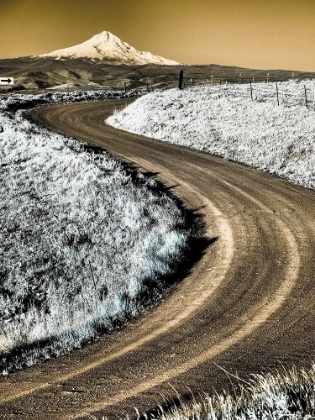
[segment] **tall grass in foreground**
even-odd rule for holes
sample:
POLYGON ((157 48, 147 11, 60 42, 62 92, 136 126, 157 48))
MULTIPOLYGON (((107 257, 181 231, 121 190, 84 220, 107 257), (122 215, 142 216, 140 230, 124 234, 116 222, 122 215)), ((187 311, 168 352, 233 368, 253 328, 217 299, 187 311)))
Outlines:
POLYGON ((251 380, 238 386, 237 396, 232 396, 228 393, 211 396, 207 395, 194 398, 189 403, 179 397, 175 405, 168 401, 167 408, 159 406, 155 412, 142 417, 159 420, 281 420, 300 420, 315 419, 315 365, 309 370, 283 370, 273 374, 267 374, 253 375, 251 380))
POLYGON ((171 275, 175 273, 187 250, 194 227, 188 225, 187 214, 169 194, 151 177, 137 172, 101 150, 96 150, 38 127, 26 120, 21 112, 16 110, 20 105, 11 100, 0 103, 0 334, 0 373, 6 374, 12 371, 65 353, 89 341, 139 312, 141 308, 160 296, 171 275))

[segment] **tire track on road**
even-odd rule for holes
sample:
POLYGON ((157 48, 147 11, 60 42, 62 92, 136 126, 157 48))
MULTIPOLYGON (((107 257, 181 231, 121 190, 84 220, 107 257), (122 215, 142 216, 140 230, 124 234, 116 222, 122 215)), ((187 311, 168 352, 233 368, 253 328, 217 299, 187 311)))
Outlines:
MULTIPOLYGON (((276 312, 290 295, 298 278, 300 262, 299 251, 298 246, 293 235, 286 225, 278 218, 276 218, 276 223, 286 239, 288 250, 289 265, 284 276, 285 279, 277 291, 275 300, 270 301, 269 297, 264 299, 258 306, 258 308, 252 308, 251 312, 244 315, 234 327, 235 331, 230 337, 209 348, 206 352, 204 352, 173 369, 168 371, 164 371, 160 376, 152 380, 140 383, 138 386, 130 390, 124 389, 115 395, 93 404, 89 404, 84 406, 82 411, 76 414, 74 418, 80 418, 85 414, 91 414, 112 405, 119 403, 125 399, 130 398, 147 391, 164 383, 169 382, 176 377, 215 357, 219 354, 225 351, 230 347, 250 334, 262 324, 266 322, 270 316, 276 312), (247 318, 251 318, 250 322, 247 318)), ((224 184, 236 190, 248 198, 264 211, 272 212, 270 209, 248 194, 224 180, 224 184)), ((192 188, 182 182, 182 186, 187 189, 192 188)), ((143 165, 144 159, 139 160, 143 165)), ((218 211, 217 216, 222 216, 218 211)), ((160 167, 155 169, 161 170, 160 167)), ((144 166, 148 166, 147 162, 144 166)))

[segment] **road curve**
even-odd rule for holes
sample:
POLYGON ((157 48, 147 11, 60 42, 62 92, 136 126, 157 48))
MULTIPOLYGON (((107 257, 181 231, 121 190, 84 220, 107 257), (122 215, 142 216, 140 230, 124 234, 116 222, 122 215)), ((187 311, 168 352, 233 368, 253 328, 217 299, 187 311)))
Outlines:
POLYGON ((168 298, 122 329, 69 355, 0 379, 0 418, 17 419, 89 419, 92 415, 99 419, 104 416, 110 419, 135 413, 133 406, 145 412, 162 402, 162 395, 170 397, 174 395, 173 386, 181 394, 201 391, 210 392, 230 387, 230 378, 220 367, 245 379, 251 373, 271 370, 282 365, 308 366, 314 358, 315 340, 314 328, 315 292, 314 270, 315 262, 315 194, 311 191, 241 165, 185 148, 122 132, 105 125, 104 119, 127 101, 121 100, 56 106, 38 111, 36 115, 37 120, 59 132, 102 146, 114 155, 133 162, 145 171, 158 172, 158 178, 166 184, 175 186, 173 192, 191 208, 200 208, 207 223, 207 237, 219 239, 210 246, 190 274, 172 292, 168 298))

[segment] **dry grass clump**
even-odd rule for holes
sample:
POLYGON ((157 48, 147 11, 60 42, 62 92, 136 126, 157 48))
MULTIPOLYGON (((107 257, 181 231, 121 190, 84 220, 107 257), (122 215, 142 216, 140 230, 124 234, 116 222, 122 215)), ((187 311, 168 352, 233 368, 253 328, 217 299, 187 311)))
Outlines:
POLYGON ((149 419, 162 420, 273 420, 306 420, 315 418, 315 364, 310 370, 299 370, 295 369, 279 371, 273 374, 269 373, 253 375, 249 381, 239 386, 235 396, 225 393, 212 396, 206 395, 195 398, 188 402, 180 398, 177 399, 177 403, 167 403, 168 408, 159 406, 155 412, 144 416, 149 419))

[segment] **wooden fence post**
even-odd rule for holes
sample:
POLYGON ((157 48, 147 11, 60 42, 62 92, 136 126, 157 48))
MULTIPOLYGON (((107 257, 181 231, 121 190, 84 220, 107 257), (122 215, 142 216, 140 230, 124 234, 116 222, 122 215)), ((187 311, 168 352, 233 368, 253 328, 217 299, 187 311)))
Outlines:
POLYGON ((124 93, 126 94, 127 93, 127 89, 126 82, 124 82, 124 93))
POLYGON ((181 70, 179 74, 179 83, 178 88, 181 90, 183 86, 183 70, 181 70))
POLYGON ((253 95, 252 82, 250 82, 250 89, 251 97, 251 101, 253 101, 253 95))
POLYGON ((305 106, 308 107, 307 92, 306 86, 304 85, 305 100, 305 106))
POLYGON ((279 98, 278 85, 276 82, 276 89, 277 99, 278 107, 280 105, 279 100, 279 98))

